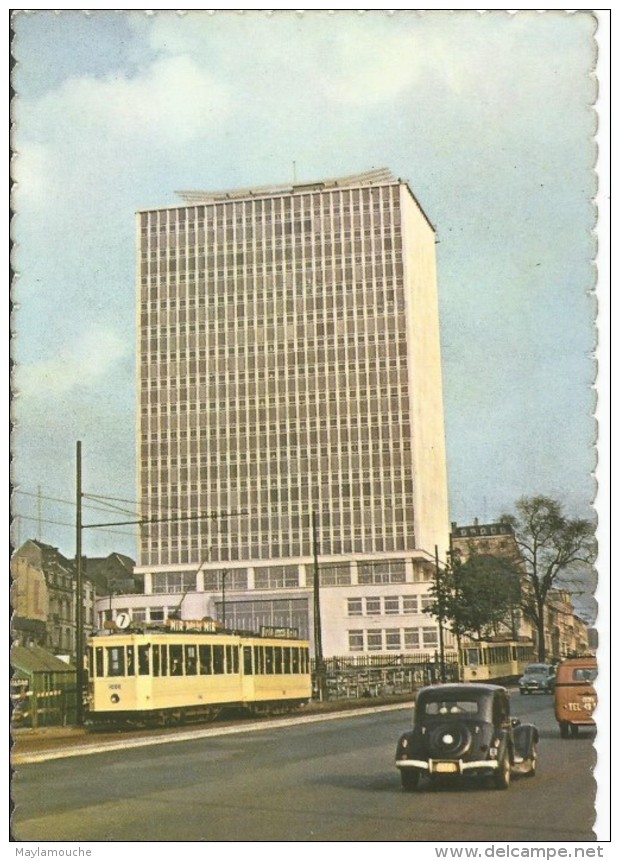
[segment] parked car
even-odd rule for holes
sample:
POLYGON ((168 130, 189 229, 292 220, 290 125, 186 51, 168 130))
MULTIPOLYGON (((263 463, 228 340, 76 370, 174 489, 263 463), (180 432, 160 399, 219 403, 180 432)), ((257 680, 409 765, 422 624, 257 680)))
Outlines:
POLYGON ((505 688, 496 685, 477 683, 456 683, 430 686, 420 689, 416 699, 413 729, 403 734, 398 741, 395 763, 400 772, 403 790, 416 790, 422 776, 427 777, 469 775, 482 778, 490 778, 497 789, 508 789, 513 772, 532 776, 536 773, 538 732, 534 725, 511 718, 509 695, 505 688))
POLYGON ((595 657, 570 658, 559 664, 557 671, 554 706, 555 716, 559 726, 561 738, 566 739, 570 735, 577 737, 580 726, 595 726, 595 721, 593 716, 597 703, 597 696, 594 685, 597 675, 597 663, 595 657))
POLYGON ((527 666, 523 675, 518 681, 519 690, 520 694, 543 693, 553 693, 555 685, 556 673, 554 666, 546 663, 535 663, 527 666))

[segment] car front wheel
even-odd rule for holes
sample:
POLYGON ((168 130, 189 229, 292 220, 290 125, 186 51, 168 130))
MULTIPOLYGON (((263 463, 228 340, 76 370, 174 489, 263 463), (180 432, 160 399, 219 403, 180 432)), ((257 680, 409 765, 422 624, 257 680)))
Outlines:
POLYGON ((534 777, 536 773, 537 769, 537 761, 538 757, 537 750, 536 746, 533 746, 529 758, 530 766, 526 774, 527 777, 534 777))
POLYGON ((511 774, 511 768, 508 750, 505 750, 503 755, 499 763, 499 766, 494 776, 494 782, 495 788, 504 790, 508 788, 510 784, 511 774))

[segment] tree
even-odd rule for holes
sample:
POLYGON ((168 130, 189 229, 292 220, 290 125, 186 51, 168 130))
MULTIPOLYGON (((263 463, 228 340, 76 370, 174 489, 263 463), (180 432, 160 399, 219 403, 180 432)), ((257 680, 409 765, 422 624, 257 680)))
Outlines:
POLYGON ((483 639, 496 632, 499 626, 509 626, 511 631, 515 607, 518 606, 520 589, 518 570, 510 560, 495 556, 478 554, 473 549, 464 564, 457 562, 440 572, 429 590, 434 600, 425 610, 441 622, 448 621, 458 640, 467 635, 475 639, 483 639))
POLYGON ((573 571, 580 565, 591 565, 595 556, 594 524, 586 519, 571 519, 564 514, 561 503, 548 496, 522 497, 516 504, 516 514, 502 515, 501 522, 512 525, 523 562, 525 587, 522 594, 522 611, 536 628, 538 643, 538 660, 545 661, 546 656, 545 631, 545 611, 550 591, 563 584, 573 571))

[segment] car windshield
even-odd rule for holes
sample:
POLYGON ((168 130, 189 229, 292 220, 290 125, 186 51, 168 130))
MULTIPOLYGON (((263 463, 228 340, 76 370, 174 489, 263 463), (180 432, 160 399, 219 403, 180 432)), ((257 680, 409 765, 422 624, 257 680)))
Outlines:
POLYGON ((468 714, 477 714, 479 709, 479 703, 473 700, 469 700, 457 699, 459 700, 439 701, 430 701, 425 703, 424 708, 424 714, 429 715, 468 714))
POLYGON ((594 681, 597 676, 597 672, 596 668, 577 668, 573 670, 573 681, 594 681))
POLYGON ((533 675, 546 675, 550 672, 550 668, 548 666, 544 665, 533 664, 528 666, 525 671, 526 674, 533 675))

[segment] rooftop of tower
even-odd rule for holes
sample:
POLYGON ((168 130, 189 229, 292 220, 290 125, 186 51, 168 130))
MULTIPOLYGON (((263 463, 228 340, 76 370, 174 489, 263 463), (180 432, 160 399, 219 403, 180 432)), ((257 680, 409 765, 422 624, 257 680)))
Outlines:
POLYGON ((210 202, 252 197, 286 195, 324 189, 371 185, 384 185, 400 181, 388 168, 378 168, 369 171, 335 178, 330 178, 309 182, 257 187, 215 191, 179 191, 175 192, 186 203, 192 205, 210 202))

